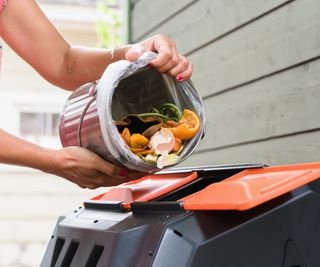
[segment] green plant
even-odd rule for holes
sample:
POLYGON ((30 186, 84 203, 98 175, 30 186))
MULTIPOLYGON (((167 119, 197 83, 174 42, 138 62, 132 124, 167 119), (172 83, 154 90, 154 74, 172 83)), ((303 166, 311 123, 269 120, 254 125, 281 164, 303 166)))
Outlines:
POLYGON ((98 9, 100 13, 102 18, 98 19, 96 23, 96 28, 99 38, 99 42, 98 46, 103 48, 107 48, 114 47, 119 45, 123 43, 122 32, 122 25, 121 10, 119 5, 119 1, 115 0, 101 0, 98 4, 98 9))

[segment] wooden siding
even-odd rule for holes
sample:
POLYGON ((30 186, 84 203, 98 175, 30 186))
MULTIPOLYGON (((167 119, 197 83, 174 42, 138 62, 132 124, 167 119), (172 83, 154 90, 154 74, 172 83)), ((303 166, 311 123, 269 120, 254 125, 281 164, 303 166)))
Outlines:
POLYGON ((180 51, 194 63, 194 74, 192 79, 203 97, 206 110, 207 126, 207 133, 196 152, 183 165, 195 165, 246 162, 260 162, 274 165, 314 161, 320 161, 320 12, 320 2, 316 0, 266 0, 262 1, 240 0, 198 0, 194 1, 174 0, 153 1, 153 5, 147 0, 132 1, 132 41, 136 42, 157 33, 167 34, 176 42, 180 51))

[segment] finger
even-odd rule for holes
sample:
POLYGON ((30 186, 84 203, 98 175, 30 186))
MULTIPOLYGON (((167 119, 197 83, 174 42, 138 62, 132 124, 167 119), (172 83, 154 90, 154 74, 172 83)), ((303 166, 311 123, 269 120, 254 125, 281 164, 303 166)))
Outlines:
POLYGON ((193 70, 193 66, 190 61, 189 64, 186 70, 181 73, 177 75, 176 79, 179 81, 181 81, 189 79, 191 77, 193 70))
POLYGON ((101 187, 95 184, 89 184, 88 183, 87 188, 92 190, 98 188, 99 187, 101 187))
POLYGON ((93 177, 92 177, 86 182, 86 186, 90 189, 95 189, 101 187, 105 187, 117 185, 123 182, 118 181, 116 180, 121 180, 121 178, 117 178, 106 175, 103 173, 99 173, 97 176, 93 177))
POLYGON ((141 56, 144 51, 143 47, 139 45, 135 45, 133 46, 127 51, 126 56, 125 54, 127 60, 130 61, 134 61, 136 60, 141 56))
MULTIPOLYGON (((164 66, 171 60, 173 56, 173 52, 171 46, 169 42, 161 42, 163 43, 155 43, 155 51, 159 53, 158 54, 157 57, 150 62, 151 66, 155 67, 155 68, 159 69, 164 66)), ((156 40, 154 41, 156 42, 156 40)))
POLYGON ((97 181, 98 179, 99 181, 99 176, 90 176, 90 178, 84 178, 76 181, 77 185, 84 189, 97 189, 95 188, 99 187, 97 181))
POLYGON ((177 76, 177 75, 182 73, 187 70, 188 66, 189 66, 189 62, 185 57, 181 56, 180 57, 179 63, 172 68, 167 71, 166 73, 172 76, 177 76))
POLYGON ((166 64, 159 68, 158 67, 158 71, 165 73, 167 73, 172 69, 176 67, 180 62, 180 58, 178 53, 174 47, 172 49, 172 57, 166 64))
POLYGON ((80 188, 85 189, 88 187, 86 186, 81 184, 77 184, 80 188))
POLYGON ((127 176, 127 172, 119 167, 106 161, 101 158, 97 158, 96 162, 97 170, 108 176, 114 176, 112 177, 119 176, 123 177, 127 176))

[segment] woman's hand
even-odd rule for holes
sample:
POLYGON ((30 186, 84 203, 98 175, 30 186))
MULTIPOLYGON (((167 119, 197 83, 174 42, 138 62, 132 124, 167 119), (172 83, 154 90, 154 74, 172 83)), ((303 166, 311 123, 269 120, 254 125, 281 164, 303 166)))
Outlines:
POLYGON ((47 149, 16 137, 0 129, 0 163, 3 163, 29 167, 60 176, 78 185, 83 188, 93 189, 104 186, 111 186, 119 184, 142 177, 145 173, 135 172, 128 172, 128 170, 121 168, 105 161, 97 155, 84 148, 76 147, 68 147, 57 150, 47 149))
POLYGON ((126 59, 130 61, 137 60, 143 52, 150 51, 157 52, 158 56, 150 62, 150 65, 155 68, 161 72, 166 73, 172 76, 176 77, 177 80, 181 81, 190 78, 192 74, 192 64, 183 56, 178 53, 175 43, 166 36, 160 34, 149 38, 137 44, 132 46, 126 53, 126 59))
POLYGON ((119 167, 108 162, 107 162, 94 153, 84 148, 76 147, 67 147, 60 150, 53 150, 49 152, 52 163, 49 170, 45 170, 45 171, 62 177, 78 185, 82 188, 94 189, 100 187, 117 185, 143 176, 143 174, 138 172, 132 173, 128 173, 128 170, 119 167))

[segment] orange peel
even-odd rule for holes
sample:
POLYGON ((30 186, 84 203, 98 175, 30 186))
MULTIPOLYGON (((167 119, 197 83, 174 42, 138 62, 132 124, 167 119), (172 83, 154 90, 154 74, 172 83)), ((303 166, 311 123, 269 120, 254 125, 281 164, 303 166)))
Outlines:
POLYGON ((128 128, 124 128, 121 134, 121 136, 124 140, 126 143, 127 144, 129 145, 131 135, 129 130, 128 128))
POLYGON ((144 148, 148 145, 149 141, 146 137, 140 134, 132 134, 130 138, 129 145, 132 148, 144 148))
POLYGON ((156 152, 152 149, 147 149, 149 150, 145 149, 143 151, 136 153, 139 155, 146 156, 144 155, 153 154, 156 152))
POLYGON ((184 109, 183 113, 179 122, 180 125, 176 127, 168 128, 173 134, 176 138, 178 138, 182 140, 187 140, 193 138, 199 130, 200 128, 200 121, 196 113, 188 109, 184 109))
POLYGON ((129 147, 130 151, 134 153, 135 154, 137 154, 142 152, 146 149, 142 147, 143 148, 137 148, 129 147))
POLYGON ((175 137, 175 143, 173 148, 171 152, 174 152, 175 153, 179 151, 181 147, 182 143, 182 140, 178 138, 175 137))

